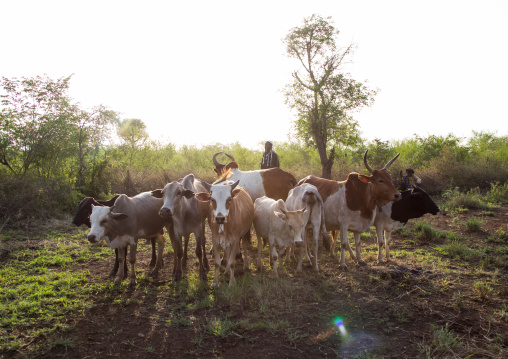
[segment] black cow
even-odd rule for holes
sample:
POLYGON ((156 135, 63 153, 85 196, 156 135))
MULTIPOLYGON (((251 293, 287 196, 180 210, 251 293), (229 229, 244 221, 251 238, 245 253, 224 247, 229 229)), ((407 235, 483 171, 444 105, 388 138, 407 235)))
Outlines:
MULTIPOLYGON (((113 206, 115 202, 119 195, 115 195, 114 197, 109 200, 105 201, 100 200, 98 201, 91 197, 86 197, 81 200, 78 205, 78 210, 72 222, 74 225, 79 226, 84 224, 91 229, 90 215, 92 211, 92 205, 97 206, 105 206, 109 207, 113 206)), ((157 256, 155 244, 157 238, 153 237, 150 239, 152 247, 152 256, 150 264, 150 268, 151 267, 155 266, 157 256)), ((118 257, 118 249, 115 249, 115 261, 113 269, 111 270, 110 275, 112 277, 116 276, 118 269, 119 264, 118 257)), ((127 275, 127 262, 124 262, 124 271, 126 277, 127 275)))
POLYGON ((391 231, 406 224, 409 219, 419 218, 428 213, 435 215, 439 212, 439 208, 430 197, 422 188, 417 186, 411 191, 401 191, 402 197, 398 202, 390 202, 382 207, 378 207, 374 224, 376 227, 378 246, 378 263, 383 263, 382 248, 384 243, 386 254, 386 260, 391 262, 389 251, 389 244, 391 237, 391 231))

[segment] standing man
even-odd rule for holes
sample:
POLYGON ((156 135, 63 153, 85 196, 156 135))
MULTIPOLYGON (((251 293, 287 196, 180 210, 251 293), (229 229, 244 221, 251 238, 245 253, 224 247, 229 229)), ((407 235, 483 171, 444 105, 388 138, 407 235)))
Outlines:
POLYGON ((278 156, 272 149, 273 144, 270 140, 265 143, 265 151, 262 158, 261 165, 261 169, 266 169, 275 167, 279 167, 279 161, 278 156))

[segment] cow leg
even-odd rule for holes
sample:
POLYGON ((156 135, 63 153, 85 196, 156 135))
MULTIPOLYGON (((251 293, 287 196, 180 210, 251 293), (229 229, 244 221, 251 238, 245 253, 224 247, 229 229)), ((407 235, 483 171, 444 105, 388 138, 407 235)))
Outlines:
POLYGON ((187 262, 188 258, 187 253, 188 249, 189 235, 185 236, 184 237, 184 247, 183 251, 182 266, 185 267, 187 266, 187 262))
POLYGON ((151 260, 149 265, 150 267, 154 267, 156 264, 157 259, 156 246, 156 237, 151 237, 150 240, 152 251, 152 255, 151 260))
POLYGON ((283 274, 285 274, 285 270, 284 266, 282 262, 284 255, 287 249, 289 252, 289 248, 283 247, 284 248, 280 248, 279 251, 278 255, 279 265, 282 269, 283 274))
POLYGON ((244 266, 243 264, 244 271, 249 271, 249 266, 250 268, 248 257, 247 249, 250 245, 251 242, 250 233, 249 231, 249 236, 244 236, 242 239, 242 243, 244 250, 244 266))
POLYGON ((205 222, 203 222, 201 228, 202 237, 201 238, 202 253, 204 266, 204 267, 207 272, 210 268, 206 253, 206 247, 205 222))
POLYGON ((390 231, 385 231, 385 244, 386 258, 387 262, 393 262, 390 256, 389 245, 391 240, 391 236, 392 232, 390 231))
MULTIPOLYGON (((345 250, 348 248, 349 244, 347 226, 343 225, 340 230, 341 249, 340 262, 340 267, 343 269, 347 270, 347 267, 345 259, 345 250)), ((334 240, 332 247, 333 249, 334 247, 335 241, 334 240)))
POLYGON ((273 270, 274 277, 277 278, 278 278, 277 262, 278 262, 278 254, 275 245, 272 245, 270 240, 269 239, 270 249, 270 259, 273 270))
POLYGON ((261 272, 262 268, 262 262, 261 258, 262 252, 263 240, 256 232, 257 239, 257 243, 258 243, 257 247, 258 251, 257 264, 257 271, 260 272, 261 272))
POLYGON ((199 262, 199 274, 201 279, 205 280, 208 278, 207 277, 203 261, 203 256, 204 254, 206 259, 206 255, 203 251, 202 241, 202 237, 204 237, 201 233, 197 232, 199 233, 195 233, 196 244, 196 248, 195 252, 199 262))
POLYGON ((119 248, 118 251, 118 260, 119 264, 118 268, 118 272, 114 282, 116 284, 120 284, 122 280, 124 277, 124 265, 126 253, 126 248, 119 248))
MULTIPOLYGON (((226 267, 226 272, 228 272, 228 268, 229 268, 230 276, 229 286, 231 287, 235 282, 234 272, 235 268, 236 260, 236 255, 240 243, 240 239, 236 239, 233 243, 233 248, 230 249, 230 253, 227 266, 226 267)), ((247 255, 245 259, 246 261, 247 259, 247 255)))
POLYGON ((318 261, 318 242, 320 229, 319 227, 319 223, 314 225, 313 224, 312 231, 313 236, 314 254, 314 258, 315 262, 314 269, 316 272, 319 272, 318 261))
POLYGON ((296 271, 297 273, 302 271, 303 254, 305 250, 305 252, 308 257, 308 242, 307 229, 305 226, 302 230, 302 238, 304 243, 302 247, 301 247, 299 251, 299 255, 297 267, 296 271))
POLYGON ((212 245, 212 249, 214 253, 215 263, 215 274, 214 279, 212 284, 212 288, 218 288, 219 286, 219 276, 221 265, 221 252, 219 247, 218 244, 214 243, 212 245))
POLYGON ((174 255, 174 261, 173 272, 172 276, 174 281, 179 281, 182 277, 182 260, 183 254, 181 237, 177 238, 174 232, 173 225, 166 227, 169 234, 173 249, 174 255))
POLYGON ((150 273, 150 276, 157 277, 158 275, 159 270, 162 268, 163 264, 163 254, 165 243, 163 234, 159 234, 154 238, 154 242, 156 239, 157 243, 157 253, 155 266, 154 270, 150 273))
POLYGON ((129 287, 130 289, 134 289, 136 285, 136 279, 135 266, 137 250, 137 244, 132 244, 134 245, 130 245, 129 262, 131 266, 131 269, 129 287))
MULTIPOLYGON (((330 252, 329 253, 331 257, 336 257, 337 253, 336 255, 335 246, 336 242, 338 233, 337 231, 332 231, 331 234, 332 240, 330 248, 330 252)), ((342 242, 342 239, 340 235, 341 240, 342 242)))
POLYGON ((361 244, 360 237, 361 233, 359 232, 354 232, 355 246, 356 251, 356 255, 357 261, 360 266, 365 266, 368 264, 362 259, 361 258, 361 244))
POLYGON ((378 247, 378 257, 377 262, 378 264, 382 264, 384 263, 383 258, 383 254, 384 236, 383 229, 380 227, 376 226, 377 243, 378 247))
MULTIPOLYGON (((113 268, 110 273, 109 276, 112 277, 116 277, 119 267, 119 256, 118 249, 115 249, 115 262, 113 268)), ((125 262, 124 263, 124 278, 126 278, 128 274, 127 266, 125 262)))

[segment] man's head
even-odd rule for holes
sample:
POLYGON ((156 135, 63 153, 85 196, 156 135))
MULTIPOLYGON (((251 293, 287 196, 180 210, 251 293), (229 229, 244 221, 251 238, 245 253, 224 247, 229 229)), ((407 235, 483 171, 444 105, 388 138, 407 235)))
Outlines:
POLYGON ((265 144, 265 152, 268 152, 272 150, 273 143, 271 141, 267 141, 265 144))
POLYGON ((411 168, 407 168, 406 170, 406 174, 410 177, 414 174, 414 170, 411 168))

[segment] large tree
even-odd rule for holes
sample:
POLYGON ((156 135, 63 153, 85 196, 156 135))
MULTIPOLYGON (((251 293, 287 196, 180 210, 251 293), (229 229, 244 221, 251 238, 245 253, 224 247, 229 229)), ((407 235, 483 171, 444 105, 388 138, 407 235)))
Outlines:
POLYGON ((357 121, 353 119, 352 112, 361 108, 372 104, 377 91, 369 89, 362 83, 351 78, 349 74, 342 72, 342 66, 354 50, 354 43, 340 49, 335 42, 340 32, 334 28, 333 23, 330 17, 325 19, 316 14, 304 19, 304 25, 291 29, 283 40, 288 57, 297 59, 300 68, 292 73, 293 81, 284 88, 285 102, 291 109, 296 111, 295 129, 298 138, 304 141, 307 146, 317 148, 321 161, 323 178, 330 178, 337 147, 354 146, 360 141, 357 121))

